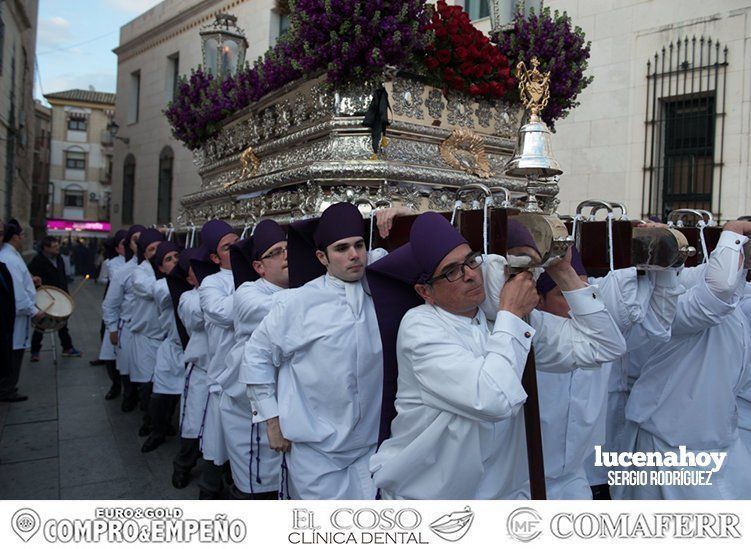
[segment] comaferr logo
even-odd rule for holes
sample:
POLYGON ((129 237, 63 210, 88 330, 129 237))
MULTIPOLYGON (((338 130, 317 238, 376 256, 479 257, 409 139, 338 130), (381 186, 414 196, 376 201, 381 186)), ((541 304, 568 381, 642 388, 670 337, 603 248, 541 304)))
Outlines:
POLYGON ((454 542, 463 538, 469 530, 474 520, 474 513, 469 506, 466 506, 463 511, 449 513, 442 516, 429 525, 431 531, 439 537, 447 541, 454 542))
POLYGON ((542 532, 542 519, 538 512, 531 508, 527 507, 522 507, 512 512, 507 519, 507 531, 510 536, 515 539, 522 542, 528 542, 537 538, 542 532))

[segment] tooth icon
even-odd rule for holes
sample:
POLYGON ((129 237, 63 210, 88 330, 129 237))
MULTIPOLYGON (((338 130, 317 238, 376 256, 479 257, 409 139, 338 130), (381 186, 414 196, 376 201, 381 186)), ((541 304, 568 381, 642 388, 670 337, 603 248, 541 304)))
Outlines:
POLYGON ((464 511, 450 513, 442 516, 429 525, 431 531, 441 538, 447 541, 454 542, 460 540, 467 532, 471 526, 474 518, 474 513, 469 506, 465 506, 464 511))
POLYGON ((13 530, 24 542, 28 542, 37 532, 39 530, 41 521, 39 516, 34 510, 27 508, 21 508, 13 515, 11 525, 13 530))

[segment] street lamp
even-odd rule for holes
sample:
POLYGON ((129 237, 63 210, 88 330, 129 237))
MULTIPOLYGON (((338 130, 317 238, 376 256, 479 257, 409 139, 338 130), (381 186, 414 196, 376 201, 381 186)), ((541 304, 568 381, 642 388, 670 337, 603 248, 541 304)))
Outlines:
POLYGON ((202 43, 203 68, 221 80, 227 75, 234 75, 239 68, 243 66, 248 45, 243 30, 236 26, 237 17, 229 14, 218 13, 213 23, 203 28, 200 32, 202 43))
POLYGON ((119 126, 113 119, 107 126, 107 130, 113 138, 121 141, 128 146, 129 143, 129 138, 122 137, 116 136, 119 130, 119 126))

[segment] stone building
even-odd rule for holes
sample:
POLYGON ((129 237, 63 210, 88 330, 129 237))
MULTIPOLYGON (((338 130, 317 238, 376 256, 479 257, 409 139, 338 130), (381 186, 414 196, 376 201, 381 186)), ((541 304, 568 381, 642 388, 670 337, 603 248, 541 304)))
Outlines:
POLYGON ((108 127, 113 119, 115 103, 115 94, 95 91, 74 89, 44 95, 52 108, 52 131, 50 147, 50 186, 47 219, 48 232, 56 234, 67 229, 84 229, 96 233, 98 227, 105 236, 109 229, 111 193, 113 139, 108 127))
POLYGON ((0 137, 3 141, 0 145, 0 219, 15 217, 28 230, 31 205, 32 169, 34 140, 33 136, 34 120, 33 86, 38 6, 38 0, 0 0, 0 137))
POLYGON ((51 120, 52 110, 42 104, 40 100, 34 100, 34 155, 32 177, 32 192, 31 213, 29 222, 37 239, 46 233, 46 221, 48 214, 48 210, 50 190, 50 155, 51 133, 51 120))
POLYGON ((119 127, 118 136, 128 141, 117 140, 114 150, 113 189, 112 213, 114 225, 165 223, 176 220, 181 197, 200 188, 200 180, 192 161, 192 153, 172 137, 168 123, 162 112, 173 97, 177 77, 187 74, 201 63, 201 42, 198 30, 214 21, 214 15, 219 12, 230 13, 238 17, 237 25, 244 30, 249 45, 246 58, 251 61, 263 54, 287 27, 287 17, 278 9, 276 0, 165 0, 121 28, 119 45, 114 51, 118 57, 116 121, 119 127))

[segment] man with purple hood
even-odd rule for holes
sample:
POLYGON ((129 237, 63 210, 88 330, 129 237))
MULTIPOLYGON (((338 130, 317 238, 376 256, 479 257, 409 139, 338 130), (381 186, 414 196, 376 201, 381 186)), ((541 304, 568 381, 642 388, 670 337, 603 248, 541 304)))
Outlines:
POLYGON ((267 426, 252 422, 251 404, 246 393, 246 385, 238 379, 243 360, 245 344, 277 300, 289 286, 286 233, 275 221, 267 219, 257 224, 251 237, 238 242, 231 249, 232 270, 236 287, 233 306, 235 343, 226 358, 226 369, 220 379, 223 390, 220 405, 224 434, 227 445, 234 483, 230 490, 230 497, 237 499, 278 499, 282 456, 270 448, 266 426, 273 435, 277 432, 281 438, 277 419, 268 421, 267 426))
POLYGON ((151 416, 149 412, 149 403, 157 351, 166 334, 159 320, 158 312, 154 298, 153 290, 157 280, 154 268, 150 260, 154 257, 159 244, 165 240, 164 233, 152 228, 142 232, 138 240, 137 252, 138 264, 133 271, 131 286, 134 295, 133 316, 130 323, 130 330, 132 334, 130 373, 131 382, 137 384, 141 409, 144 413, 143 423, 139 431, 139 436, 147 436, 151 429, 151 416))
MULTIPOLYGON (((113 383, 105 396, 105 400, 111 400, 119 396, 122 390, 122 384, 119 373, 116 367, 116 347, 113 345, 105 326, 98 357, 98 361, 94 361, 90 364, 104 364, 106 368, 108 376, 113 383)), ((128 231, 123 229, 116 232, 113 238, 113 243, 115 256, 107 259, 103 262, 101 268, 100 279, 106 279, 107 283, 105 290, 105 296, 107 295, 111 281, 113 280, 116 272, 126 264, 125 257, 125 241, 128 231)), ((102 322, 104 326, 104 319, 102 322)))
MULTIPOLYGON (((522 272, 509 279, 506 258, 473 252, 465 240, 443 216, 429 211, 419 217, 412 226, 409 242, 369 268, 368 274, 384 337, 384 353, 397 360, 395 364, 384 363, 386 374, 398 363, 398 386, 395 403, 396 416, 390 424, 390 435, 370 462, 370 471, 384 499, 499 499, 529 497, 529 487, 523 414, 518 413, 527 397, 520 380, 533 341, 539 370, 564 371, 579 367, 594 367, 622 355, 626 345, 596 290, 581 281, 571 266, 569 257, 546 269, 564 291, 573 316, 567 320, 533 310, 539 301, 531 272, 522 272), (415 293, 423 303, 404 312, 404 301, 416 303, 415 293), (385 329, 390 324, 399 331, 385 329)), ((389 408, 388 388, 384 388, 384 410, 389 408)))
POLYGON ((167 278, 178 264, 180 248, 174 241, 161 241, 151 261, 157 279, 153 287, 153 297, 162 329, 167 335, 161 342, 156 353, 151 395, 149 403, 149 413, 152 420, 152 429, 141 450, 145 453, 155 450, 164 442, 171 429, 171 420, 183 388, 184 380, 183 348, 178 331, 173 305, 167 278))
MULTIPOLYGON (((219 271, 206 277, 199 286, 200 305, 203 312, 206 332, 210 346, 208 370, 209 393, 202 439, 203 458, 217 466, 225 466, 229 458, 224 437, 219 406, 223 387, 220 380, 226 368, 226 357, 234 343, 234 322, 233 305, 235 289, 230 259, 230 248, 238 239, 231 226, 226 222, 219 220, 212 220, 205 223, 200 232, 201 244, 208 252, 210 261, 219 267, 219 271)), ((219 498, 223 487, 214 474, 213 467, 203 470, 212 474, 203 475, 201 481, 201 498, 219 498)))
MULTIPOLYGON (((218 272, 219 267, 210 261, 208 251, 201 246, 190 251, 189 257, 181 258, 181 268, 187 272, 187 281, 194 287, 181 293, 178 299, 177 313, 187 333, 188 338, 183 357, 186 364, 185 379, 180 408, 180 449, 173 462, 172 485, 179 490, 189 485, 191 471, 196 465, 201 455, 200 446, 204 428, 205 415, 209 393, 209 385, 207 374, 209 359, 209 343, 205 328, 204 315, 200 305, 199 286, 206 277, 218 272)), ((222 469, 211 462, 203 460, 201 480, 214 479, 212 486, 217 484, 221 487, 222 469)), ((216 497, 218 490, 206 491, 202 488, 201 492, 207 498, 216 497)))
MULTIPOLYGON (((326 209, 317 221, 299 227, 310 232, 311 253, 325 269, 325 273, 300 287, 286 291, 253 333, 246 346, 239 380, 248 385, 254 424, 269 421, 270 446, 281 451, 290 448, 285 457, 288 477, 282 488, 294 499, 374 499, 376 490, 368 470, 368 461, 375 451, 378 435, 383 374, 382 349, 374 307, 363 277, 368 260, 386 253, 382 250, 366 251, 363 218, 357 207, 349 203, 337 203, 326 209), (275 434, 276 417, 281 431, 275 434)), ((407 212, 391 209, 378 213, 387 217, 407 212)), ((291 255, 290 261, 302 259, 291 255)), ((298 226, 293 223, 290 233, 298 226)))
POLYGON ((141 225, 133 225, 128 229, 124 241, 125 264, 114 273, 110 280, 105 297, 102 304, 103 320, 105 324, 107 337, 115 348, 116 360, 116 367, 119 373, 123 388, 122 411, 127 412, 132 411, 136 407, 138 399, 136 388, 130 381, 130 373, 132 333, 130 329, 134 311, 135 297, 132 291, 132 280, 133 272, 137 265, 137 242, 141 234, 146 228, 141 225))

